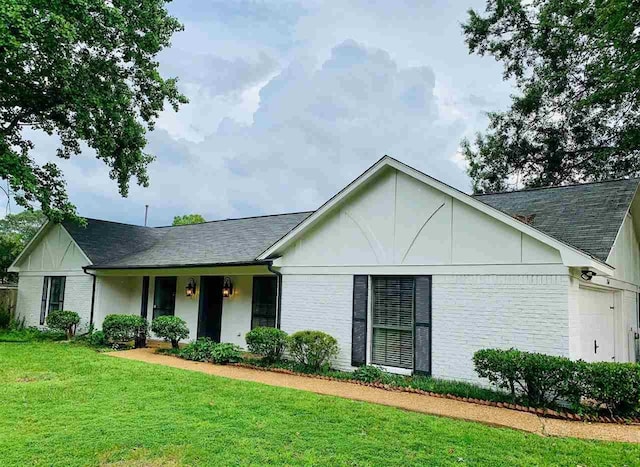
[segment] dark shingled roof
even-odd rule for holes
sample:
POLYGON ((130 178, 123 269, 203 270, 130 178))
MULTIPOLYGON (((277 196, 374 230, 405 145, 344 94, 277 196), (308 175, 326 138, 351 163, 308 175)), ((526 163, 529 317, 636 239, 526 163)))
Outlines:
POLYGON ((310 212, 296 213, 216 221, 182 226, 152 228, 111 222, 87 218, 87 228, 65 222, 64 226, 92 262, 94 267, 105 268, 162 267, 244 263, 252 263, 261 253, 309 216, 310 212))
MULTIPOLYGON (((152 228, 90 219, 86 228, 65 222, 65 227, 96 268, 174 267, 222 264, 239 264, 254 263, 259 255, 309 216, 311 212, 223 220, 184 226, 152 228)), ((632 179, 480 195, 475 195, 476 199, 528 223, 535 228, 602 261, 606 261, 638 186, 640 179, 632 179)))
POLYGON ((630 206, 639 183, 640 179, 626 179, 610 181, 499 193, 474 196, 475 198, 520 220, 525 220, 533 227, 561 241, 581 250, 602 261, 606 261, 621 225, 630 206))

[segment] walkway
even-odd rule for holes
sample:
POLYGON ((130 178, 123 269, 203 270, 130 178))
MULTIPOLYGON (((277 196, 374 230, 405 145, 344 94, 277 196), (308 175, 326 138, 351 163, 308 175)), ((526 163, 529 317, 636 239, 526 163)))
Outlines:
POLYGON ((331 381, 295 375, 290 375, 233 366, 225 366, 189 361, 166 355, 156 354, 153 348, 106 353, 111 356, 205 373, 217 376, 295 389, 396 407, 406 410, 482 423, 499 427, 506 427, 547 436, 556 436, 640 443, 640 426, 575 422, 540 417, 534 414, 512 410, 417 394, 389 391, 345 382, 331 381))

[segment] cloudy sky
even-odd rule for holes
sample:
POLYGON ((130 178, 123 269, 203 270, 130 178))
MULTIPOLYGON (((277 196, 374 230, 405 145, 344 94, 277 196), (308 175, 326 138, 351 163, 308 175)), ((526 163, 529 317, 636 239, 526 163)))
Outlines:
MULTIPOLYGON (((483 9, 484 0, 306 1, 173 0, 169 10, 184 23, 185 31, 175 35, 171 49, 164 50, 159 58, 164 76, 179 76, 181 89, 191 101, 177 113, 166 109, 148 139, 148 150, 158 158, 149 168, 151 187, 143 188, 133 185, 128 198, 121 198, 105 167, 88 151, 69 161, 57 161, 66 176, 69 194, 82 216, 142 224, 145 204, 150 204, 149 225, 169 225, 174 215, 197 212, 208 220, 315 209, 386 153, 466 192, 471 188, 462 163, 456 156, 461 139, 487 126, 486 111, 506 108, 512 88, 502 81, 502 68, 490 57, 469 56, 460 28, 468 8, 483 9)), ((39 163, 52 159, 56 141, 36 135, 34 156, 39 163)))

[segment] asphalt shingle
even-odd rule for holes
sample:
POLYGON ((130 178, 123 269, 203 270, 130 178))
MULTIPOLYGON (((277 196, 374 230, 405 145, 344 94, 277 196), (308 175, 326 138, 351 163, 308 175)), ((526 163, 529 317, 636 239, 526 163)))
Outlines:
POLYGON ((475 195, 477 199, 516 218, 528 218, 530 225, 551 236, 585 252, 602 261, 606 261, 615 239, 636 192, 640 179, 629 179, 594 183, 480 195, 475 195))
POLYGON ((308 212, 225 220, 182 226, 153 228, 116 223, 88 218, 86 228, 72 224, 64 223, 65 227, 80 247, 89 257, 95 267, 109 268, 158 267, 243 263, 254 262, 257 256, 287 233, 312 213, 308 212))

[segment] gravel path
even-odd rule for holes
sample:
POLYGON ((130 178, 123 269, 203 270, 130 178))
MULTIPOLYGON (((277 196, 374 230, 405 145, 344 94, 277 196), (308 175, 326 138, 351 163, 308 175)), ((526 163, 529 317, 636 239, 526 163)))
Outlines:
POLYGON ((106 355, 199 372, 229 378, 307 391, 396 407, 407 410, 483 423, 488 425, 511 428, 542 435, 640 443, 640 426, 578 422, 543 418, 533 414, 503 408, 493 407, 417 394, 390 391, 344 382, 324 380, 302 376, 277 373, 232 366, 225 366, 189 361, 166 355, 156 354, 153 348, 106 353, 106 355))

